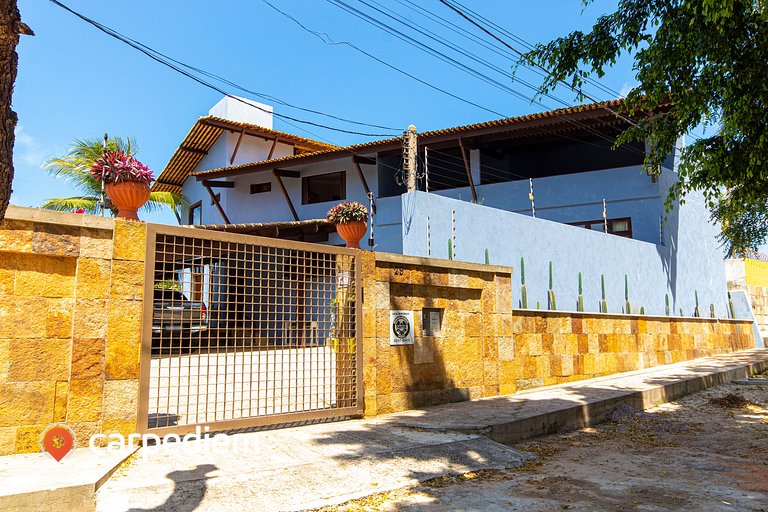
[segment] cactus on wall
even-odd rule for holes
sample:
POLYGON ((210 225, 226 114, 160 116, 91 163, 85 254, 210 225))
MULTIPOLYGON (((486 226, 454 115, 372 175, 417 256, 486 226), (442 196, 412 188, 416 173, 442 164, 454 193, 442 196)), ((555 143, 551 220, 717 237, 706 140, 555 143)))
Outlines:
POLYGON ((631 314, 631 305, 629 301, 628 279, 628 275, 626 273, 625 276, 625 310, 626 314, 631 314))
POLYGON ((448 241, 448 258, 449 260, 453 260, 453 243, 452 239, 449 238, 448 241))
POLYGON ((670 316, 670 310, 669 293, 665 294, 665 310, 666 316, 670 316))
POLYGON ((584 310, 583 289, 582 288, 582 274, 580 271, 578 274, 578 288, 577 311, 582 313, 584 310))
POLYGON ((734 305, 733 304, 732 298, 730 292, 727 293, 729 306, 730 318, 735 319, 734 305))
POLYGON ((489 260, 489 252, 488 248, 485 248, 485 263, 486 265, 490 263, 489 260))
POLYGON ((683 308, 680 308, 679 312, 680 316, 680 317, 684 317, 684 313, 683 308))
POLYGON ((528 308, 527 294, 525 280, 525 273, 524 258, 521 257, 521 262, 520 266, 521 270, 521 308, 526 309, 528 308))
POLYGON ((711 318, 715 318, 716 316, 715 312, 715 308, 714 304, 711 303, 710 306, 710 316, 711 318))
POLYGON ((606 297, 605 284, 605 279, 604 274, 601 274, 601 293, 600 310, 603 314, 608 312, 606 297))
POLYGON ((695 290, 695 302, 694 317, 700 317, 699 304, 698 292, 699 291, 695 290))
POLYGON ((555 295, 553 288, 553 265, 551 261, 549 263, 549 279, 548 302, 548 310, 557 310, 556 304, 556 300, 555 295))
POLYGON ((537 301, 536 305, 536 309, 539 310, 540 308, 540 301, 537 301))
POLYGON ((643 306, 641 306, 640 309, 640 315, 645 315, 645 310, 643 306))

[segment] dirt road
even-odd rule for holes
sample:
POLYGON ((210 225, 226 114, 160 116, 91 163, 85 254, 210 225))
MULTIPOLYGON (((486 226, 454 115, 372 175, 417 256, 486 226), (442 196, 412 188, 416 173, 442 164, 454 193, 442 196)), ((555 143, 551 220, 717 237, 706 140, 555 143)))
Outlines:
POLYGON ((768 386, 742 386, 731 384, 713 388, 643 412, 619 407, 609 423, 568 434, 551 436, 513 446, 518 449, 533 452, 540 456, 539 460, 507 472, 483 472, 439 479, 417 487, 369 497, 325 510, 338 512, 369 511, 541 511, 564 510, 587 511, 659 511, 663 510, 692 511, 708 510, 768 511, 768 386))

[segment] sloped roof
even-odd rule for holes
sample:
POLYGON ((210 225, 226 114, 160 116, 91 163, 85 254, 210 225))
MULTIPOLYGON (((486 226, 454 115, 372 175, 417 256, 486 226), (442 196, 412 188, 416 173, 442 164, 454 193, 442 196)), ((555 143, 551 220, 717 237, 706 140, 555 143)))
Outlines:
POLYGON ((298 154, 336 148, 337 146, 320 142, 284 132, 274 130, 253 124, 233 121, 212 116, 205 116, 199 118, 188 133, 152 186, 152 191, 165 191, 178 192, 184 181, 204 157, 225 129, 273 140, 277 138, 283 143, 294 145, 298 154))
MULTIPOLYGON (((544 112, 471 124, 419 133, 419 145, 428 144, 439 140, 471 136, 490 131, 500 133, 534 125, 538 127, 561 123, 579 123, 572 118, 579 114, 585 113, 593 117, 606 117, 618 120, 615 109, 623 104, 622 99, 581 105, 544 112)), ((366 154, 400 148, 403 140, 399 137, 375 141, 341 147, 331 147, 311 152, 269 160, 192 173, 196 176, 212 177, 224 173, 248 172, 269 169, 282 165, 297 165, 314 161, 366 154)))

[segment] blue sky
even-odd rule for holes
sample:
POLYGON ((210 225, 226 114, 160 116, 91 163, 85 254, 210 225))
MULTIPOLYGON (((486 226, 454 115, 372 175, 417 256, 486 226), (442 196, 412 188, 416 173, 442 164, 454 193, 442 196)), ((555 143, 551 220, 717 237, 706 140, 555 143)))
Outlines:
MULTIPOLYGON (((185 1, 68 0, 64 2, 75 10, 176 59, 217 74, 246 87, 298 105, 357 120, 402 129, 413 123, 422 131, 487 120, 498 116, 444 95, 342 45, 327 45, 259 0, 219 2, 185 1)), ((45 0, 19 0, 23 20, 36 32, 36 37, 23 37, 19 46, 19 70, 13 101, 19 120, 14 154, 16 171, 12 204, 37 207, 47 197, 73 195, 71 187, 47 175, 40 164, 51 156, 63 153, 74 139, 100 137, 104 133, 137 138, 140 158, 158 175, 195 121, 220 99, 221 95, 173 72, 45 0)), ((335 41, 348 41, 413 75, 489 109, 511 116, 547 109, 493 87, 417 49, 322 0, 270 0, 313 30, 326 33, 335 41)), ((464 4, 529 42, 544 42, 575 29, 586 30, 599 15, 613 10, 617 2, 599 0, 585 9, 580 0, 548 0, 544 3, 516 0, 462 0, 464 4)), ((454 41, 471 54, 507 71, 514 62, 479 46, 438 25, 407 6, 416 4, 481 36, 478 31, 435 0, 366 0, 397 12, 423 27, 454 41)), ((371 138, 308 127, 306 132, 275 118, 276 129, 342 144, 362 142, 371 138)), ((630 62, 624 58, 600 82, 617 91, 625 90, 634 82, 630 62)), ((527 96, 532 96, 530 89, 445 48, 447 54, 489 74, 527 96)), ((275 104, 275 112, 352 129, 356 128, 275 104)), ((176 223, 172 213, 143 214, 145 220, 176 223)), ((357 0, 346 0, 349 4, 386 19, 357 0)), ((561 89, 556 96, 573 104, 573 92, 561 89)), ((524 70, 519 76, 538 85, 541 78, 524 70)), ((552 108, 563 106, 548 97, 541 102, 552 108)), ((609 99, 609 94, 591 89, 601 99, 609 99)))

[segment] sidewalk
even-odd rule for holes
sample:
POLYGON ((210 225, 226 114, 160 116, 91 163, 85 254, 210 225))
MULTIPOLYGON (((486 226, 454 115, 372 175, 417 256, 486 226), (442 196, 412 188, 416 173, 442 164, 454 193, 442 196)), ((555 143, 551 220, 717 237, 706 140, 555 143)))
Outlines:
MULTIPOLYGON (((153 510, 303 510, 341 503, 349 500, 410 485, 444 475, 518 466, 526 459, 521 453, 494 441, 509 442, 557 431, 568 430, 602 421, 617 405, 625 403, 637 408, 645 408, 768 368, 768 348, 748 351, 535 390, 530 392, 434 407, 363 420, 306 425, 276 430, 253 431, 239 434, 238 440, 247 445, 236 449, 213 449, 214 439, 193 441, 179 445, 144 447, 99 488, 96 498, 98 511, 153 510)), ((63 466, 34 467, 40 491, 52 488, 43 482, 56 481, 61 486, 66 478, 75 478, 70 468, 62 475, 63 466), (58 470, 58 475, 46 474, 58 470)))

